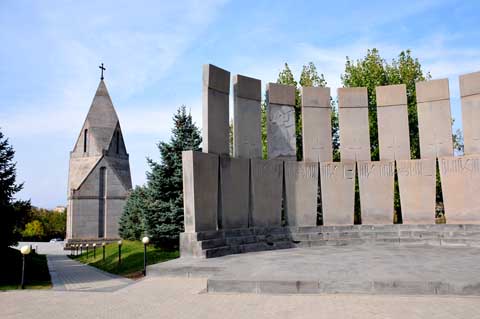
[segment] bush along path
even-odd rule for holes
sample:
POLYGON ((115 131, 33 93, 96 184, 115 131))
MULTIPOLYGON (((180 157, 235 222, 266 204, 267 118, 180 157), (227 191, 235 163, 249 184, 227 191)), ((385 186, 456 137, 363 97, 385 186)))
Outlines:
MULTIPOLYGON (((19 250, 10 247, 5 249, 1 253, 2 257, 2 261, 0 264, 0 290, 20 289, 22 265, 22 256, 19 250)), ((47 263, 47 259, 45 255, 42 255, 32 252, 25 257, 25 289, 40 289, 51 288, 51 280, 47 263)))

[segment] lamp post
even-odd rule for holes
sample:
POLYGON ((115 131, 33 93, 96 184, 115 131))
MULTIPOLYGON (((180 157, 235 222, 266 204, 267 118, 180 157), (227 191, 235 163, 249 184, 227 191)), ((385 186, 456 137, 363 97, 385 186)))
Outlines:
POLYGON ((122 240, 119 240, 118 243, 118 264, 121 264, 121 254, 122 240))
POLYGON ((96 258, 96 243, 93 243, 94 257, 95 260, 96 258))
POLYGON ((146 236, 142 238, 142 241, 144 245, 144 264, 143 275, 146 276, 147 258, 147 246, 149 243, 149 237, 146 236))
POLYGON ((31 250, 30 246, 26 245, 26 246, 21 247, 20 252, 21 250, 22 258, 22 267, 21 284, 21 289, 24 289, 24 283, 25 275, 24 277, 25 271, 25 256, 29 254, 31 251, 31 250))
POLYGON ((80 244, 80 255, 83 255, 83 244, 80 244))
POLYGON ((89 252, 89 245, 87 242, 86 247, 86 257, 88 260, 89 252))
POLYGON ((103 262, 105 262, 105 249, 106 243, 104 242, 102 242, 103 257, 103 262))

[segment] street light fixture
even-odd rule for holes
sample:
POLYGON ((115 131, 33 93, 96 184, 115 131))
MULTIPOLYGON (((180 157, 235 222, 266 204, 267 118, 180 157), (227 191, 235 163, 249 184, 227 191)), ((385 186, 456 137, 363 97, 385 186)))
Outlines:
POLYGON ((84 246, 86 246, 86 257, 88 260, 89 252, 89 244, 88 243, 84 246))
POLYGON ((142 238, 142 242, 144 245, 144 264, 143 275, 146 276, 147 258, 147 245, 148 245, 150 240, 149 237, 146 236, 142 238))
POLYGON ((29 254, 31 251, 31 250, 30 246, 26 245, 22 247, 21 247, 20 251, 22 255, 22 267, 21 284, 21 289, 24 289, 24 283, 25 275, 24 277, 25 271, 25 256, 29 254))
POLYGON ((123 244, 122 240, 119 240, 118 243, 118 263, 121 264, 121 252, 122 242, 123 244))
POLYGON ((94 244, 91 246, 93 246, 94 254, 94 259, 96 259, 96 243, 92 243, 94 244))
POLYGON ((103 262, 105 262, 105 249, 106 243, 104 242, 102 242, 103 257, 103 262))

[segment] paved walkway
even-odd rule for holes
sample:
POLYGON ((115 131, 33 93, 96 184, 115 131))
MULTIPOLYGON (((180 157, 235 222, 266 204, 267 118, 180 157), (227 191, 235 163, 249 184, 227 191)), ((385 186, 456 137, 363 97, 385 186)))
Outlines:
POLYGON ((110 274, 102 271, 90 266, 75 261, 63 255, 47 255, 48 264, 52 280, 53 288, 55 290, 84 291, 114 291, 125 287, 134 282, 132 280, 110 274))
POLYGON ((110 274, 71 259, 65 255, 69 252, 63 250, 63 243, 19 243, 20 247, 26 244, 32 244, 33 248, 38 247, 38 252, 42 254, 47 254, 48 265, 54 290, 83 291, 106 292, 111 292, 125 287, 135 281, 123 277, 110 274))

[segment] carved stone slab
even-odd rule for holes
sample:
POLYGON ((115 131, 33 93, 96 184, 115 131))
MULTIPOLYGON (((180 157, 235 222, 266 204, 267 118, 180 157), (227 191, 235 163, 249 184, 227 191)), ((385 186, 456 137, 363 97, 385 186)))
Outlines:
POLYGON ((393 85, 376 87, 377 110, 378 130, 380 153, 380 160, 406 160, 410 159, 410 146, 409 135, 408 114, 406 90, 406 86, 403 84, 399 85, 393 85))
POLYGON ((320 162, 320 169, 321 187, 322 201, 323 219, 324 225, 352 225, 354 221, 354 204, 355 182, 355 162, 320 162))
POLYGON ((234 102, 234 113, 233 126, 234 146, 233 151, 234 157, 249 158, 262 158, 261 125, 261 81, 259 80, 236 74, 233 78, 234 102))
POLYGON ((203 231, 217 230, 218 191, 218 171, 219 160, 217 155, 185 150, 182 154, 183 180, 184 212, 184 218, 185 232, 189 233, 203 231))
POLYGON ((471 73, 460 76, 460 89, 462 108, 462 118, 464 141, 464 155, 480 154, 480 76, 480 72, 471 73))
POLYGON ((316 226, 317 214, 318 179, 318 162, 304 162, 286 161, 284 165, 285 183, 285 205, 287 218, 289 226, 316 226))
POLYGON ((362 224, 393 224, 394 197, 394 185, 395 161, 357 161, 359 183, 361 208, 362 224))
POLYGON ((333 161, 331 122, 330 88, 318 87, 304 87, 302 90, 302 121, 303 155, 304 161, 333 161))
POLYGON ((480 198, 479 194, 480 188, 480 154, 460 157, 449 157, 439 158, 439 164, 446 220, 448 224, 480 224, 480 198))
POLYGON ((368 97, 366 88, 338 88, 339 110, 340 144, 341 161, 370 160, 370 143, 369 130, 368 107, 368 97))
POLYGON ((209 153, 229 155, 229 100, 230 78, 230 72, 209 64, 203 65, 203 92, 202 125, 203 151, 209 153))
POLYGON ((251 159, 251 213, 252 223, 254 227, 281 226, 282 192, 283 174, 283 161, 279 160, 267 160, 251 159))
POLYGON ((248 228, 249 198, 249 159, 233 158, 222 156, 220 158, 220 208, 221 224, 223 229, 244 228, 248 228))
POLYGON ((267 133, 268 159, 274 159, 276 158, 288 160, 296 160, 296 143, 295 120, 295 113, 294 109, 295 103, 295 87, 272 83, 267 84, 267 96, 268 100, 267 111, 267 133))
POLYGON ((448 79, 441 79, 416 83, 416 90, 420 147, 421 158, 434 158, 444 156, 453 156, 452 132, 451 125, 451 116, 448 79))
POLYGON ((436 159, 430 159, 406 160, 396 160, 401 205, 403 222, 405 224, 435 224, 436 190, 436 159))

